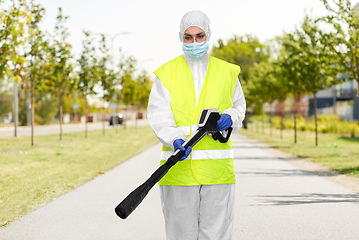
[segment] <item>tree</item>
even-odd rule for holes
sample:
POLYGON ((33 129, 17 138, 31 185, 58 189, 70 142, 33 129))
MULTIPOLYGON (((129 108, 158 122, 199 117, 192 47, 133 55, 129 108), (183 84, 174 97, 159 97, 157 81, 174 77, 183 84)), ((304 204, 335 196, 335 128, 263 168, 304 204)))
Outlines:
POLYGON ((259 42, 258 38, 250 35, 239 37, 241 36, 235 36, 227 41, 227 44, 224 44, 223 40, 218 40, 218 46, 213 46, 211 55, 240 66, 241 68, 241 72, 240 77, 245 84, 249 79, 250 73, 256 63, 259 63, 264 61, 268 61, 269 57, 268 50, 266 46, 259 42))
POLYGON ((139 76, 138 78, 137 85, 136 89, 138 90, 137 93, 137 97, 136 106, 139 110, 147 108, 149 97, 152 85, 152 81, 151 81, 149 76, 148 76, 146 71, 143 71, 139 76))
MULTIPOLYGON (((321 33, 326 45, 328 45, 338 58, 338 60, 335 65, 338 76, 349 76, 342 78, 338 78, 338 83, 349 79, 356 80, 359 85, 359 12, 353 8, 350 0, 333 0, 335 7, 331 7, 328 0, 321 0, 324 4, 329 13, 328 15, 317 20, 319 22, 324 22, 328 24, 332 27, 332 31, 320 32, 321 33)), ((357 96, 359 96, 359 87, 357 90, 357 96)))
MULTIPOLYGON (((118 85, 117 81, 117 77, 113 69, 109 69, 108 66, 111 61, 111 57, 106 42, 106 38, 104 34, 102 34, 102 38, 101 36, 99 51, 100 49, 101 56, 99 57, 98 68, 99 83, 102 88, 102 97, 104 102, 107 101, 107 102, 112 101, 116 94, 116 86, 118 85)), ((105 109, 103 105, 103 135, 105 135, 105 109)), ((113 122, 115 123, 115 117, 113 122)))
POLYGON ((117 98, 119 102, 127 106, 135 106, 138 112, 147 107, 150 93, 152 85, 152 81, 145 70, 140 71, 137 67, 137 63, 136 59, 131 56, 125 56, 120 49, 120 59, 118 67, 120 70, 118 74, 119 76, 119 81, 121 85, 121 89, 117 93, 117 98))
MULTIPOLYGON (((317 22, 325 22, 333 27, 333 31, 326 32, 324 31, 320 31, 323 39, 323 43, 330 47, 330 50, 334 52, 338 58, 338 61, 335 65, 337 71, 341 74, 349 74, 349 79, 355 79, 359 83, 359 17, 359 13, 355 11, 351 4, 350 0, 332 0, 337 9, 331 7, 328 0, 321 0, 324 4, 330 15, 318 19, 317 22)), ((359 94, 359 87, 356 92, 359 94)))
POLYGON ((122 88, 120 92, 119 98, 122 103, 127 106, 135 105, 137 101, 138 92, 137 85, 136 72, 137 70, 135 66, 136 66, 136 61, 133 57, 129 57, 125 56, 120 51, 121 60, 120 58, 119 67, 120 70, 119 77, 122 88))
POLYGON ((24 66, 26 60, 24 55, 24 51, 21 51, 24 45, 27 43, 28 39, 27 35, 28 33, 28 27, 31 23, 32 16, 30 14, 26 0, 14 0, 12 6, 7 9, 2 9, 0 13, 0 78, 3 79, 5 74, 9 74, 16 82, 20 82, 22 79, 21 75, 23 74, 24 66))
MULTIPOLYGON (((263 63, 255 64, 253 71, 251 71, 250 79, 252 80, 247 83, 248 98, 252 103, 252 107, 254 114, 258 115, 262 115, 264 119, 264 113, 263 104, 268 101, 269 96, 269 92, 267 88, 267 81, 270 70, 270 65, 266 62, 261 62, 263 63)), ((262 124, 262 131, 264 131, 264 127, 262 124)), ((263 125, 264 124, 264 120, 263 118, 262 121, 263 125)))
POLYGON ((55 33, 51 49, 52 53, 52 61, 53 71, 52 80, 50 83, 52 92, 58 94, 59 100, 59 109, 60 131, 60 140, 62 140, 63 109, 62 106, 63 102, 62 99, 66 88, 71 91, 77 87, 77 83, 76 78, 73 71, 74 65, 72 61, 71 45, 67 41, 68 35, 68 30, 65 26, 68 17, 63 15, 61 7, 59 9, 59 13, 57 17, 57 21, 54 32, 55 33))
POLYGON ((278 59, 277 61, 273 62, 271 74, 271 88, 275 94, 271 100, 275 99, 276 101, 275 111, 277 115, 279 115, 281 119, 281 129, 280 133, 281 139, 283 136, 283 120, 285 116, 286 112, 285 106, 286 106, 285 102, 286 100, 289 96, 289 87, 288 80, 285 75, 283 75, 282 69, 278 63, 278 59))
MULTIPOLYGON (((69 114, 71 115, 76 113, 76 117, 83 116, 85 115, 85 99, 83 95, 79 90, 79 88, 78 88, 70 94, 67 93, 69 92, 65 92, 63 99, 63 110, 64 114, 69 114), (78 107, 79 108, 75 109, 73 107, 75 103, 76 103, 78 107)), ((77 121, 77 118, 74 120, 77 121)))
POLYGON ((51 71, 51 67, 49 63, 49 51, 48 42, 44 34, 39 27, 39 24, 42 19, 45 10, 39 5, 31 2, 31 7, 30 11, 31 15, 31 23, 29 27, 29 31, 30 39, 28 47, 29 51, 25 55, 27 59, 28 64, 26 70, 26 76, 23 77, 23 81, 25 82, 25 86, 29 89, 30 93, 31 109, 31 141, 33 147, 34 145, 34 136, 35 114, 35 90, 43 90, 45 85, 48 80, 45 78, 49 76, 51 71))
POLYGON ((303 53, 296 46, 296 42, 293 42, 295 38, 292 34, 285 34, 282 38, 278 38, 278 41, 282 43, 283 48, 277 62, 280 68, 283 79, 285 79, 284 84, 286 84, 289 92, 293 98, 293 105, 292 109, 294 121, 294 143, 297 144, 297 113, 299 108, 299 104, 302 97, 303 96, 308 93, 308 91, 303 83, 306 79, 303 78, 302 69, 302 57, 303 53))
POLYGON ((294 33, 288 35, 293 53, 290 57, 297 59, 298 69, 300 69, 300 84, 302 84, 307 92, 311 92, 313 94, 314 102, 314 111, 316 134, 315 141, 315 145, 318 146, 318 137, 317 114, 317 102, 316 95, 319 90, 326 89, 337 83, 333 66, 336 65, 336 59, 331 48, 327 45, 325 40, 320 33, 320 30, 316 22, 307 15, 306 15, 300 29, 296 29, 294 33))
POLYGON ((78 89, 85 98, 85 118, 86 116, 85 125, 85 138, 87 138, 87 120, 88 108, 87 97, 95 93, 94 89, 99 80, 99 76, 97 64, 97 59, 95 55, 95 49, 92 44, 93 40, 89 31, 83 31, 85 36, 85 40, 83 40, 83 48, 81 56, 78 61, 80 68, 78 73, 79 77, 78 89))
MULTIPOLYGON (((269 50, 267 46, 259 42, 258 38, 254 37, 250 35, 239 37, 241 36, 235 36, 228 40, 226 44, 220 39, 218 42, 218 46, 214 46, 212 49, 211 55, 240 66, 241 70, 239 77, 242 87, 244 93, 246 97, 247 113, 254 105, 255 104, 249 96, 247 89, 247 85, 248 81, 251 81, 250 76, 255 64, 257 64, 261 62, 265 62, 269 60, 269 50)), ((246 123, 248 115, 246 113, 246 117, 244 121, 244 127, 246 128, 246 123)))
MULTIPOLYGON (((14 81, 14 87, 18 88, 18 84, 22 81, 24 73, 24 66, 26 62, 23 49, 24 45, 28 42, 28 30, 31 23, 31 15, 26 0, 13 0, 12 3, 7 3, 7 7, 6 9, 2 3, 5 1, 0 1, 2 9, 0 11, 0 79, 4 79, 5 75, 12 78, 14 81)), ((16 100, 16 108, 14 105, 15 133, 16 133, 18 114, 16 110, 18 105, 16 100)))
POLYGON ((258 108, 254 108, 254 113, 261 114, 263 110, 263 103, 269 103, 271 107, 270 112, 270 136, 272 133, 272 106, 273 102, 280 99, 282 95, 285 101, 287 94, 287 88, 279 81, 278 72, 278 67, 275 62, 262 62, 255 65, 254 69, 251 75, 251 81, 248 82, 248 98, 258 106, 258 108))

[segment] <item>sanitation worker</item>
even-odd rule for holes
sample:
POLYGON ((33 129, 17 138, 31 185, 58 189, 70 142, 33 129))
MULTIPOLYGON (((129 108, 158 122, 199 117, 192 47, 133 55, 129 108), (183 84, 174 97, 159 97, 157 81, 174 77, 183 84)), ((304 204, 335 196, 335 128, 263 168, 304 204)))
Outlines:
POLYGON ((232 239, 235 186, 235 176, 233 160, 232 142, 222 143, 215 141, 210 136, 206 136, 192 148, 184 149, 182 144, 196 130, 200 115, 203 109, 210 108, 217 108, 221 115, 217 125, 219 132, 232 126, 234 134, 242 126, 242 122, 245 116, 245 99, 238 78, 240 67, 208 55, 208 51, 211 34, 209 18, 202 11, 190 11, 184 15, 180 23, 179 37, 183 44, 182 46, 184 54, 166 63, 154 72, 156 76, 150 95, 147 114, 149 122, 155 133, 163 145, 161 156, 161 165, 178 149, 185 151, 185 155, 159 182, 167 239, 195 240, 199 239, 222 240, 232 239))

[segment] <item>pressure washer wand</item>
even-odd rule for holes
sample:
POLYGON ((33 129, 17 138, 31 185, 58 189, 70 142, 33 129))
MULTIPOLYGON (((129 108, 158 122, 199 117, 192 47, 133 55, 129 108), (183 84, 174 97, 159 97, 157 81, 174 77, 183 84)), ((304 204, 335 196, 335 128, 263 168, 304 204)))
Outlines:
MULTIPOLYGON (((137 207, 143 200, 147 195, 150 190, 169 170, 173 166, 185 155, 184 151, 177 150, 175 153, 170 156, 166 163, 161 166, 152 174, 150 178, 137 188, 128 195, 115 209, 116 214, 122 219, 126 219, 137 207)), ((225 137, 218 131, 217 126, 217 122, 220 117, 220 115, 217 109, 204 109, 202 112, 198 126, 199 126, 197 130, 182 144, 186 150, 190 146, 192 147, 200 141, 203 137, 207 135, 211 135, 214 140, 218 140, 223 143, 228 142, 232 129, 231 127, 225 130, 225 137)))

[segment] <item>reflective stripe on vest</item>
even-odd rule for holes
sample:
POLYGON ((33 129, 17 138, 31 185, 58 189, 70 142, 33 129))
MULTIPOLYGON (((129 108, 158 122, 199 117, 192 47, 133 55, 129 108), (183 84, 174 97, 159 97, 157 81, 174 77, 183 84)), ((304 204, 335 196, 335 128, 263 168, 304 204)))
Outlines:
MULTIPOLYGON (((203 109, 210 108, 217 108, 220 113, 233 106, 232 99, 236 82, 240 69, 238 66, 231 64, 210 56, 209 59, 209 64, 198 102, 196 107, 195 92, 192 73, 183 56, 180 56, 157 69, 155 73, 169 91, 171 98, 171 107, 176 124, 185 134, 188 137, 196 131, 199 118, 203 109)), ((169 171, 159 182, 160 185, 190 185, 235 183, 235 176, 233 162, 232 142, 222 143, 218 141, 214 141, 212 137, 206 136, 195 145, 188 159, 177 163, 169 171)), ((161 164, 164 164, 168 158, 174 151, 170 148, 163 147, 161 164)))
MULTIPOLYGON (((190 160, 199 160, 204 159, 202 160, 209 159, 224 159, 233 158, 233 151, 228 149, 223 149, 218 150, 195 150, 190 153, 192 154, 185 159, 190 160)), ((173 153, 173 151, 162 151, 161 154, 161 160, 167 160, 173 153)))
POLYGON ((182 126, 178 127, 179 129, 183 131, 186 136, 189 136, 196 132, 196 131, 198 128, 198 124, 194 124, 196 125, 186 126, 182 126))

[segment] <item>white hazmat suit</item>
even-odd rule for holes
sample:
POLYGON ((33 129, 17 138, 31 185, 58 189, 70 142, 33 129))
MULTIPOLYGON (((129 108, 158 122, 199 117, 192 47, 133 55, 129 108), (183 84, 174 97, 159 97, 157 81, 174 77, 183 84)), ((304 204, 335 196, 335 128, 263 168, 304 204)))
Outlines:
MULTIPOLYGON (((234 184, 221 184, 217 185, 179 186, 160 186, 161 197, 163 213, 165 218, 167 239, 184 239, 188 240, 193 239, 231 239, 233 222, 234 190, 234 184)), ((180 139, 186 140, 186 135, 181 129, 177 128, 170 105, 170 93, 157 76, 151 91, 147 112, 147 116, 150 124, 158 138, 164 146, 173 148, 173 140, 180 139)), ((197 104, 206 74, 209 62, 209 55, 207 51, 198 61, 194 61, 186 52, 183 55, 192 73, 197 104)), ((233 123, 233 133, 237 132, 241 126, 245 115, 245 99, 238 78, 232 100, 234 106, 222 112, 231 115, 233 123)), ((208 17, 203 13, 199 11, 192 11, 183 16, 181 21, 179 35, 182 42, 183 35, 187 28, 194 26, 198 27, 204 30, 208 41, 211 34, 208 17)))

